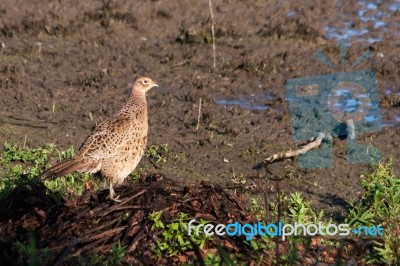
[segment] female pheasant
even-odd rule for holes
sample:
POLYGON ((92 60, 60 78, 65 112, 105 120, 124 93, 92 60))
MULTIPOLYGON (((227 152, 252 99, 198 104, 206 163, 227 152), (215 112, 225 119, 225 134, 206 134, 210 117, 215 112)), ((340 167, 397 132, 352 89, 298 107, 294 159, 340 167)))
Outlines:
POLYGON ((144 154, 147 142, 148 126, 148 117, 146 97, 146 92, 155 87, 159 87, 150 78, 144 77, 140 77, 134 84, 128 101, 124 107, 116 114, 98 125, 92 133, 87 138, 75 156, 69 159, 56 164, 47 170, 43 175, 46 178, 53 178, 76 172, 81 172, 93 174, 100 171, 101 175, 106 178, 109 183, 109 198, 115 201, 119 201, 114 192, 113 187, 122 183, 127 176, 135 169, 144 154))

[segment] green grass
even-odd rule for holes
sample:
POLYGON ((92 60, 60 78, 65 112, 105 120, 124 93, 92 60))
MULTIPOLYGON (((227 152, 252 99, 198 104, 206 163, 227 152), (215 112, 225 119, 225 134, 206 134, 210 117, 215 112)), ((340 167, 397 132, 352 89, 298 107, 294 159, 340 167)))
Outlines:
POLYGON ((146 150, 145 154, 147 158, 155 160, 155 164, 164 163, 167 161, 167 155, 169 151, 168 144, 162 144, 160 145, 152 145, 148 146, 147 150, 146 150))
MULTIPOLYGON (((278 199, 273 200, 268 204, 270 217, 268 221, 263 200, 260 196, 251 199, 251 204, 250 209, 258 219, 260 219, 265 223, 276 223, 280 221, 284 224, 289 224, 300 223, 305 225, 322 223, 322 224, 326 225, 332 222, 331 218, 325 216, 324 210, 316 210, 310 201, 306 200, 300 192, 296 192, 292 193, 281 193, 278 199)), ((266 236, 261 236, 248 241, 255 254, 257 254, 256 260, 258 263, 262 263, 263 259, 272 257, 272 261, 274 264, 295 265, 302 256, 297 250, 297 246, 300 245, 309 246, 310 242, 310 237, 296 236, 289 237, 287 241, 289 244, 289 251, 287 254, 284 252, 276 253, 275 251, 277 239, 266 236)), ((326 245, 330 241, 322 240, 326 245)))
POLYGON ((375 252, 366 256, 366 261, 370 263, 384 263, 390 265, 400 265, 400 178, 394 175, 392 162, 388 164, 379 164, 373 173, 361 176, 361 185, 364 190, 364 194, 361 200, 350 202, 350 214, 347 222, 353 226, 364 226, 379 225, 384 229, 382 238, 374 241, 374 248, 375 252))
POLYGON ((122 262, 127 252, 127 247, 122 245, 120 241, 118 239, 118 242, 111 246, 111 253, 114 266, 115 265, 120 265, 122 262))
MULTIPOLYGON (((69 158, 74 155, 75 152, 73 148, 63 151, 57 150, 55 146, 51 144, 35 148, 24 147, 16 143, 6 143, 0 151, 0 200, 5 198, 14 188, 27 182, 32 179, 39 178, 42 172, 50 166, 50 160, 52 157, 54 162, 69 158)), ((58 192, 66 198, 76 195, 82 195, 85 189, 85 184, 89 182, 93 183, 95 188, 98 188, 101 182, 96 180, 94 182, 89 174, 75 173, 73 174, 51 180, 45 180, 44 182, 47 187, 54 192, 58 192)))
MULTIPOLYGON (((191 218, 187 214, 183 213, 178 213, 177 218, 166 225, 162 220, 162 216, 163 212, 159 211, 160 212, 155 212, 149 215, 149 219, 151 220, 153 224, 150 230, 157 231, 162 231, 160 236, 156 243, 152 248, 152 250, 156 255, 160 256, 164 254, 169 256, 173 256, 185 251, 193 249, 193 244, 197 246, 200 250, 204 249, 207 241, 211 240, 211 238, 204 234, 195 235, 197 234, 192 233, 189 237, 187 225, 191 218)), ((208 222, 202 219, 199 221, 201 224, 205 224, 208 222)))
MULTIPOLYGON (((158 212, 154 212, 148 216, 152 223, 151 230, 155 232, 159 231, 160 233, 156 242, 151 248, 152 252, 158 257, 169 256, 167 257, 178 255, 188 251, 194 250, 195 247, 202 251, 206 250, 206 244, 215 240, 213 237, 202 234, 197 235, 194 228, 189 237, 187 224, 192 218, 187 215, 187 214, 180 212, 175 219, 168 223, 163 222, 162 216, 164 212, 160 211, 158 212)), ((233 255, 226 252, 223 247, 217 244, 217 253, 206 253, 203 259, 204 264, 208 266, 227 265, 238 265, 237 257, 241 257, 239 254, 233 255)), ((209 222, 201 218, 197 223, 205 225, 209 222)), ((192 261, 184 264, 185 265, 199 265, 192 261)))
MULTIPOLYGON (((395 175, 393 169, 393 162, 377 164, 372 173, 367 174, 360 176, 360 183, 364 193, 361 199, 354 199, 349 202, 348 217, 343 221, 334 220, 326 215, 323 210, 318 210, 298 192, 288 194, 283 193, 279 196, 279 200, 274 200, 269 203, 270 220, 273 222, 279 219, 284 223, 301 223, 306 225, 311 223, 316 224, 320 222, 324 225, 331 223, 339 224, 344 223, 350 224, 350 228, 356 228, 360 226, 375 226, 380 225, 384 230, 383 237, 370 238, 373 243, 373 249, 368 254, 364 256, 365 263, 383 263, 389 265, 400 265, 400 178, 395 175)), ((290 245, 290 249, 288 253, 280 258, 287 265, 295 264, 300 257, 296 249, 298 243, 306 246, 310 244, 310 239, 306 237, 293 236, 288 239, 290 245)), ((262 237, 250 241, 253 250, 258 253, 269 250, 273 250, 274 246, 273 242, 271 238, 262 237)), ((263 201, 261 197, 256 197, 251 200, 251 209, 258 218, 266 217, 263 201)), ((341 240, 323 239, 321 244, 333 247, 338 247, 341 240)))

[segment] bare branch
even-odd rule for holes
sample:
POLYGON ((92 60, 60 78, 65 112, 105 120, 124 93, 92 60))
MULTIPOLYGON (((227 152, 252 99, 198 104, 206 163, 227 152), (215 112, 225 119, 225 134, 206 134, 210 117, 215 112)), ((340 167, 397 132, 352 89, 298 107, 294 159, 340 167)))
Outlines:
POLYGON ((307 152, 312 149, 314 149, 320 146, 322 142, 322 140, 327 136, 323 133, 319 133, 316 139, 313 141, 309 143, 300 149, 293 151, 283 152, 277 153, 269 157, 264 160, 265 163, 271 163, 277 160, 291 158, 296 157, 307 152))

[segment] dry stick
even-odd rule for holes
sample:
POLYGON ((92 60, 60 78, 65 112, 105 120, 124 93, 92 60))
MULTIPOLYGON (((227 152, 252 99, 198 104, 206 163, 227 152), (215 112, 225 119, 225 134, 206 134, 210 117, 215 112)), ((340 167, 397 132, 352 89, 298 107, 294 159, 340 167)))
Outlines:
MULTIPOLYGON (((309 143, 302 148, 298 150, 295 151, 283 152, 275 154, 269 157, 264 160, 265 163, 271 163, 277 160, 296 157, 320 146, 323 139, 327 138, 331 138, 330 134, 319 133, 316 139, 313 141, 309 143)), ((352 140, 356 139, 355 138, 355 125, 353 120, 350 119, 346 121, 347 129, 347 137, 352 140)))
POLYGON ((148 209, 150 207, 146 207, 141 205, 130 205, 128 206, 124 206, 109 210, 102 214, 101 216, 105 216, 112 212, 117 211, 129 209, 132 210, 144 209, 148 209))
MULTIPOLYGON (((146 192, 147 192, 147 190, 146 188, 144 189, 132 196, 128 197, 124 199, 120 202, 118 204, 114 205, 107 210, 107 214, 119 208, 131 200, 141 195, 146 192)), ((93 213, 92 215, 100 216, 104 216, 104 213, 102 212, 100 212, 104 209, 102 208, 95 211, 93 209, 93 213)))
POLYGON ((26 147, 27 139, 27 134, 25 134, 24 142, 23 145, 23 149, 27 148, 26 147))
POLYGON ((202 100, 200 96, 199 102, 199 106, 198 113, 197 122, 196 131, 198 131, 200 123, 201 113, 201 108, 202 100))
POLYGON ((214 71, 216 68, 216 54, 215 39, 214 22, 214 18, 212 6, 212 1, 210 0, 208 0, 210 12, 211 20, 211 26, 212 36, 213 54, 213 65, 214 71))
POLYGON ((61 253, 56 257, 51 265, 56 266, 61 265, 64 260, 65 259, 67 255, 71 253, 74 246, 75 246, 80 242, 76 240, 72 240, 69 245, 64 247, 61 253))
POLYGON ((105 240, 101 238, 89 244, 84 246, 83 247, 78 249, 74 251, 72 255, 74 256, 78 256, 82 254, 82 253, 92 249, 93 248, 104 241, 105 240))
POLYGON ((133 252, 137 249, 136 248, 140 242, 140 240, 141 240, 147 236, 144 232, 144 230, 140 230, 136 235, 133 240, 130 246, 129 247, 128 252, 133 252))
POLYGON ((307 152, 308 151, 312 149, 314 149, 320 146, 322 141, 326 136, 324 133, 319 133, 316 139, 303 147, 302 148, 295 151, 283 152, 277 153, 269 157, 264 160, 265 163, 271 163, 277 160, 296 157, 307 152))
POLYGON ((109 226, 110 226, 119 220, 120 220, 120 217, 118 217, 114 219, 103 224, 102 225, 92 229, 85 231, 86 234, 91 234, 98 231, 108 227, 109 226))
POLYGON ((92 235, 88 234, 78 239, 79 241, 79 242, 83 243, 88 242, 99 239, 103 239, 103 238, 112 236, 118 233, 127 228, 127 226, 120 226, 120 227, 112 229, 110 229, 104 232, 94 235, 92 235))

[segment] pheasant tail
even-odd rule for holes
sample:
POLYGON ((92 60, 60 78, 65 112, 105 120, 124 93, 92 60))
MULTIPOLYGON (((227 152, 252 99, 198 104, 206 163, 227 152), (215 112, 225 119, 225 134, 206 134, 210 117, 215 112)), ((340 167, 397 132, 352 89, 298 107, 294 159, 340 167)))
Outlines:
POLYGON ((75 158, 71 158, 71 159, 60 162, 56 164, 43 173, 43 177, 46 178, 54 178, 66 175, 77 171, 82 172, 86 172, 88 167, 87 163, 82 162, 82 161, 75 158))

